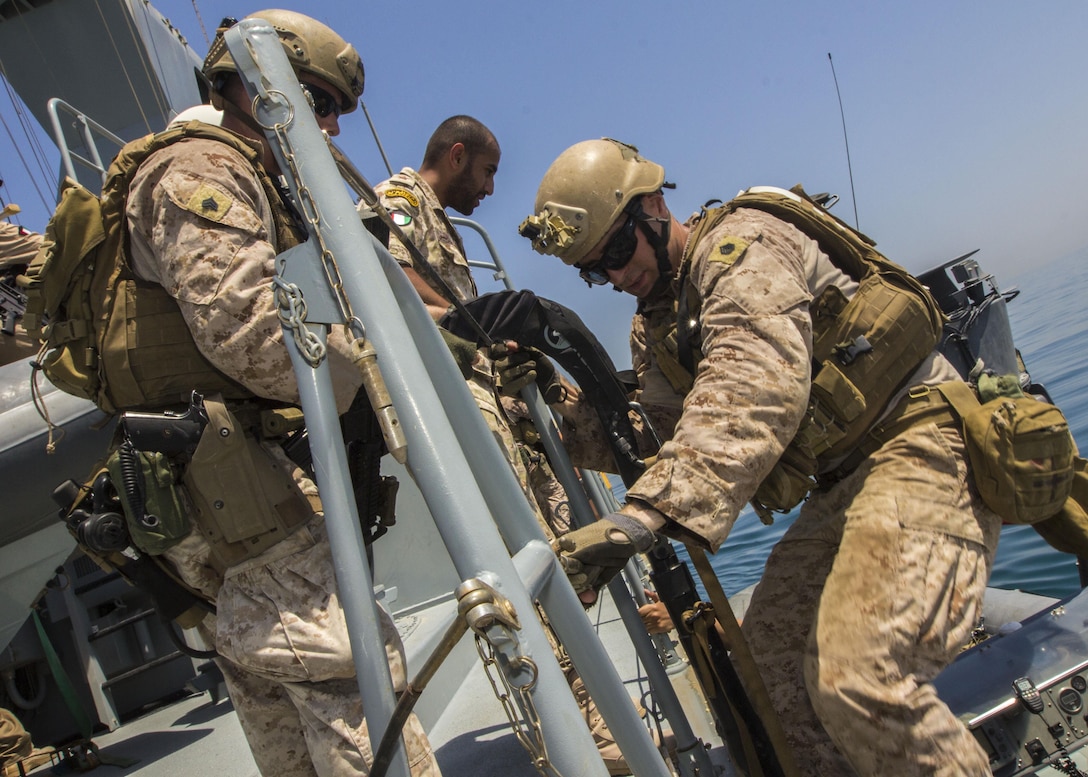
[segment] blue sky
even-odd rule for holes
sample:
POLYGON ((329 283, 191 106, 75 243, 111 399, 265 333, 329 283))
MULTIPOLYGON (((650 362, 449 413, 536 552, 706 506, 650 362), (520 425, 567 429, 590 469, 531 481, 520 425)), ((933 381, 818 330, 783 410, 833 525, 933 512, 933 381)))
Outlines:
MULTIPOLYGON (((504 150, 495 193, 473 215, 491 234, 516 284, 572 306, 598 334, 620 366, 627 366, 626 332, 634 300, 604 288, 589 289, 555 259, 531 253, 515 227, 531 210, 537 185, 550 162, 570 143, 607 135, 635 144, 679 185, 666 199, 675 213, 686 216, 709 198, 728 198, 746 186, 803 184, 811 191, 835 191, 842 198, 834 212, 853 224, 854 215, 842 122, 827 53, 832 53, 845 111, 860 226, 890 258, 917 272, 975 248, 986 267, 1007 279, 1088 245, 1082 188, 1088 169, 1085 147, 1088 112, 1088 5, 1080 0, 876 3, 872 2, 604 2, 498 3, 421 1, 412 3, 285 2, 328 23, 356 45, 367 67, 365 100, 394 168, 418 164, 431 130, 448 115, 468 112, 491 126, 504 150)), ((387 176, 361 111, 344 118, 339 143, 373 183, 387 176)), ((14 190, 22 174, 6 136, 0 139, 6 200, 26 207, 24 225, 41 229, 45 211, 14 190)), ((155 3, 202 55, 207 45, 191 1, 164 0, 155 3)), ((199 0, 197 8, 209 35, 223 15, 244 16, 264 3, 199 0)), ((482 255, 482 244, 468 237, 470 254, 482 255)))

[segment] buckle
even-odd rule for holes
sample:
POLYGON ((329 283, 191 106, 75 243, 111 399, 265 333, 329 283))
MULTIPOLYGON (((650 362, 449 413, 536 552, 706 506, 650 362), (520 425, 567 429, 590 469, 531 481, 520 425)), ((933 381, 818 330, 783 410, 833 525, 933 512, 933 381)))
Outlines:
POLYGON ((925 397, 932 393, 931 386, 922 384, 924 385, 913 386, 909 388, 907 394, 910 399, 915 400, 925 397))

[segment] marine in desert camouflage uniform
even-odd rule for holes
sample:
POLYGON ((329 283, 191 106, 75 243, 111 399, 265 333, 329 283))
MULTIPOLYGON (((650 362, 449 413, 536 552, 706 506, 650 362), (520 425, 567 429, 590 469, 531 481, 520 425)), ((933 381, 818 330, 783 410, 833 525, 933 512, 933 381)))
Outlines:
MULTIPOLYGON (((630 490, 623 511, 561 539, 561 554, 573 582, 587 600, 634 551, 648 547, 653 530, 715 552, 724 542, 738 514, 792 440, 807 409, 812 369, 812 300, 833 284, 849 299, 858 285, 832 264, 815 242, 792 225, 757 209, 736 209, 689 247, 690 227, 671 216, 661 194, 665 171, 622 143, 604 140, 581 143, 561 154, 541 183, 534 215, 521 226, 538 251, 557 254, 590 281, 613 284, 641 300, 632 330, 632 348, 645 408, 668 440, 654 463, 630 490), (678 274, 683 256, 690 257, 690 284, 701 303, 696 323, 702 351, 689 389, 672 388, 660 333, 675 330, 678 274)), ((742 625, 801 769, 805 775, 989 775, 988 759, 974 738, 943 704, 930 682, 966 642, 979 613, 1000 529, 1000 519, 984 505, 968 478, 963 439, 952 422, 922 421, 888 436, 845 477, 810 495, 795 523, 775 546, 742 625)), ((898 410, 930 386, 959 379, 953 367, 934 351, 886 406, 898 410)), ((593 418, 574 397, 561 408, 573 457, 601 452, 604 446, 592 444, 593 418)))
MULTIPOLYGON (((340 777, 368 772, 372 754, 320 503, 314 483, 271 440, 260 443, 267 461, 298 494, 309 513, 301 526, 261 554, 223 568, 201 529, 165 553, 185 582, 215 602, 217 614, 204 621, 254 757, 263 775, 340 777)), ((259 399, 295 404, 299 399, 273 293, 274 259, 280 249, 271 203, 253 165, 235 149, 213 139, 189 138, 154 153, 139 168, 130 187, 127 212, 133 270, 142 279, 162 286, 178 305, 199 350, 211 364, 259 399)), ((293 59, 300 82, 312 93, 319 125, 332 136, 338 133, 338 114, 355 109, 363 84, 362 64, 354 50, 330 29, 308 17, 288 11, 265 11, 252 15, 272 22, 290 55, 297 50, 305 59, 293 59)), ((248 98, 222 43, 222 29, 205 63, 216 106, 226 109, 222 126, 243 137, 264 154, 264 169, 278 171, 267 144, 248 118, 248 98)), ((330 333, 328 354, 338 410, 345 411, 363 383, 342 332, 330 333)), ((404 737, 413 776, 439 775, 437 764, 417 719, 405 726, 404 737)), ((405 680, 403 648, 390 617, 382 610, 381 625, 395 687, 403 688, 405 680)))

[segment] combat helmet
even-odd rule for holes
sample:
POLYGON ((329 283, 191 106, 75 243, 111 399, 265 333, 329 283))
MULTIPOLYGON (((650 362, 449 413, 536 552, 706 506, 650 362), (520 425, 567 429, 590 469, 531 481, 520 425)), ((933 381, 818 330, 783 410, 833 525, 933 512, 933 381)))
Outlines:
POLYGON ((531 240, 534 251, 557 256, 567 265, 579 265, 634 199, 641 195, 654 193, 666 185, 664 168, 642 157, 634 146, 609 138, 579 142, 567 149, 550 166, 539 186, 534 207, 535 214, 526 218, 519 227, 519 234, 531 240))
MULTIPOLYGON (((306 15, 287 10, 271 9, 250 14, 246 19, 263 19, 274 27, 295 70, 310 73, 326 81, 337 89, 343 97, 341 113, 348 113, 356 108, 364 87, 364 67, 360 57, 353 46, 324 24, 306 15)), ((218 75, 235 72, 236 68, 222 35, 235 21, 231 19, 224 19, 202 67, 203 75, 214 84, 218 75)))

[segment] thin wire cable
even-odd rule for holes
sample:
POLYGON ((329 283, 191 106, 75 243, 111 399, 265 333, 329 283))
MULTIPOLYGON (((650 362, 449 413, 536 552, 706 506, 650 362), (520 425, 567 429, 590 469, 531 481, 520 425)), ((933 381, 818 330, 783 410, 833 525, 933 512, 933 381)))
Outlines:
MULTIPOLYGON (((38 138, 30 129, 24 115, 22 107, 16 99, 9 81, 4 74, 3 82, 10 101, 16 114, 19 118, 24 137, 33 152, 38 169, 37 176, 32 170, 23 152, 22 144, 17 141, 15 135, 1 112, 0 121, 19 159, 45 210, 51 212, 53 207, 49 200, 43 192, 39 182, 49 180, 49 176, 44 160, 45 155, 38 138)), ((3 66, 0 62, 0 74, 3 74, 3 66)))
POLYGON ((843 104, 831 53, 828 51, 828 57, 832 72, 839 104, 843 129, 851 193, 855 218, 855 229, 860 230, 852 169, 843 104))
POLYGON ((192 6, 203 36, 205 44, 205 48, 210 48, 211 42, 209 38, 201 15, 197 6, 196 0, 192 0, 192 6))
MULTIPOLYGON (((102 22, 110 43, 124 74, 126 82, 148 133, 161 128, 152 126, 140 102, 136 88, 124 60, 121 56, 118 47, 99 1, 95 0, 95 7, 102 22)), ((146 61, 144 64, 145 74, 148 69, 146 61)), ((130 35, 132 33, 130 24, 130 35)))

